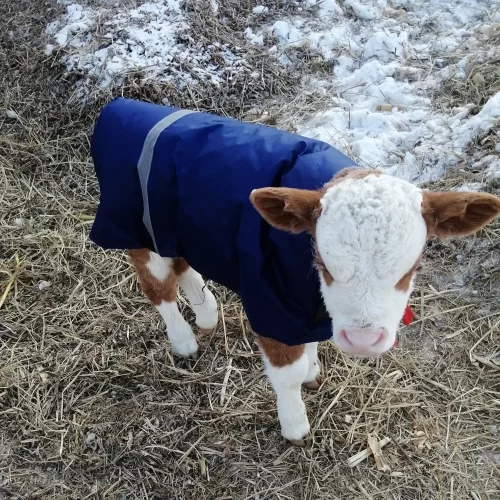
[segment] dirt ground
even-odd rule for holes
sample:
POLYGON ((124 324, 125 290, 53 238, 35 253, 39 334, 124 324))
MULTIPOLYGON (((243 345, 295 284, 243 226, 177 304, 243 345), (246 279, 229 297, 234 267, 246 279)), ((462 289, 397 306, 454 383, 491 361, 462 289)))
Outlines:
MULTIPOLYGON (((500 307, 500 226, 498 222, 476 237, 461 241, 431 242, 411 305, 418 316, 410 327, 402 329, 398 348, 383 356, 378 362, 350 359, 328 342, 320 347, 325 383, 318 393, 303 393, 315 438, 311 449, 293 448, 280 437, 274 394, 263 373, 260 357, 236 295, 209 283, 219 301, 222 320, 213 336, 200 338, 201 357, 197 362, 173 359, 160 317, 144 298, 124 253, 102 251, 89 242, 88 234, 98 201, 98 188, 89 154, 89 141, 97 111, 111 96, 103 96, 83 105, 73 98, 75 76, 68 77, 56 58, 44 55, 44 28, 59 8, 50 0, 3 0, 0 5, 0 241, 0 499, 197 499, 221 500, 308 499, 457 499, 492 500, 500 498, 500 307), (391 439, 382 451, 389 470, 381 471, 372 456, 351 468, 347 460, 368 447, 368 435, 391 439)), ((259 89, 251 90, 241 102, 223 93, 182 94, 172 88, 141 88, 132 77, 115 94, 179 104, 241 117, 259 101, 259 89)), ((473 166, 479 156, 496 151, 489 140, 483 140, 470 149, 470 156, 431 189, 456 186, 478 175, 473 166)), ((287 99, 298 83, 291 77, 270 69, 274 82, 261 90, 269 101, 287 99)), ((491 182, 487 190, 500 195, 500 185, 491 182)), ((191 316, 182 298, 179 305, 191 316)))

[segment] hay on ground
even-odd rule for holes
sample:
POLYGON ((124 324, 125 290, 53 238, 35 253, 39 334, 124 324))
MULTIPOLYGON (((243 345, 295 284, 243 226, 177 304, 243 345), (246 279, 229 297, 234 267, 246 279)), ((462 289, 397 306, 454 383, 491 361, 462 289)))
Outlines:
MULTIPOLYGON (((199 338, 201 357, 197 362, 173 359, 161 319, 143 297, 129 263, 121 252, 103 252, 89 242, 88 233, 98 200, 98 189, 89 156, 91 125, 104 98, 82 108, 70 99, 75 84, 53 60, 43 55, 41 34, 55 7, 50 0, 39 2, 6 0, 0 6, 0 76, 4 95, 0 107, 0 297, 0 498, 57 500, 68 499, 344 499, 493 499, 499 497, 500 459, 499 434, 500 408, 500 381, 497 366, 500 358, 499 261, 500 224, 493 225, 477 237, 458 242, 431 243, 427 250, 427 264, 412 299, 417 321, 402 331, 399 347, 376 363, 348 358, 327 342, 320 349, 325 381, 320 392, 303 394, 315 435, 311 449, 291 448, 280 436, 274 395, 264 375, 258 351, 236 295, 214 284, 209 284, 219 301, 222 320, 213 336, 199 338), (350 458, 365 450, 366 458, 351 468, 350 458), (381 448, 379 468, 372 453, 381 448)), ((173 103, 199 107, 239 117, 254 107, 262 89, 245 94, 242 104, 231 96, 199 90, 180 96, 173 89, 142 88, 130 81, 123 86, 123 95, 154 99, 167 96, 173 103)), ((266 66, 270 84, 264 83, 265 98, 281 107, 296 83, 266 66)), ((436 185, 447 188, 457 182, 450 178, 436 185)), ((190 315, 182 298, 179 306, 190 315)))

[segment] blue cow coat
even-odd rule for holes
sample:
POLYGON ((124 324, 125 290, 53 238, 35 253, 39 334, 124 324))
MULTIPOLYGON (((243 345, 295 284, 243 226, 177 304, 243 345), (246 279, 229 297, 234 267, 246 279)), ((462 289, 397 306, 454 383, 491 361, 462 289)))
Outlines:
POLYGON ((319 189, 341 169, 355 165, 353 161, 326 143, 260 125, 250 124, 199 112, 190 113, 173 108, 119 98, 104 107, 97 122, 92 140, 92 154, 101 192, 100 202, 90 236, 91 240, 105 249, 126 249, 149 248, 164 257, 182 257, 201 274, 239 293, 253 331, 292 346, 331 338, 331 322, 327 316, 317 316, 323 305, 317 273, 313 266, 313 248, 310 234, 290 234, 269 226, 250 203, 249 196, 253 189, 272 186, 311 189, 319 189))

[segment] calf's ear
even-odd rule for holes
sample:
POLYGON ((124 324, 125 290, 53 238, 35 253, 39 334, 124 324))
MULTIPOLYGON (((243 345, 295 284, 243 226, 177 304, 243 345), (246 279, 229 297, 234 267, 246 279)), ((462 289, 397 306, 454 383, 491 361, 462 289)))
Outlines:
POLYGON ((439 238, 453 237, 470 235, 481 229, 500 215, 500 198, 490 194, 469 192, 433 192, 423 191, 422 214, 426 223, 429 236, 435 235, 439 238))
POLYGON ((322 195, 321 191, 316 191, 287 188, 262 188, 251 191, 250 199, 251 203, 266 221, 271 225, 279 229, 295 233, 307 231, 313 234, 315 229, 317 219, 321 210, 320 203, 322 195))

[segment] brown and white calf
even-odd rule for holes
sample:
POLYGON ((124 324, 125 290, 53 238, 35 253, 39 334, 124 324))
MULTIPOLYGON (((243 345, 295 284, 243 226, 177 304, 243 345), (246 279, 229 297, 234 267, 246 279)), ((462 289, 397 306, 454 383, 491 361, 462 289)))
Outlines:
MULTIPOLYGON (((321 190, 312 191, 283 188, 265 188, 252 191, 251 202, 269 224, 277 228, 295 233, 307 231, 312 235, 316 251, 316 265, 325 306, 332 320, 333 340, 340 350, 358 356, 377 356, 388 350, 394 343, 398 327, 412 289, 414 276, 420 265, 426 240, 433 236, 440 238, 470 235, 479 230, 500 214, 500 199, 490 194, 458 192, 432 192, 424 191, 404 181, 377 171, 350 168, 341 172, 321 190)), ((176 302, 178 284, 195 311, 197 327, 203 332, 211 332, 216 326, 218 318, 217 302, 199 274, 182 258, 163 258, 147 249, 129 251, 145 294, 158 310, 165 322, 174 354, 196 359, 198 346, 194 332, 179 312, 176 302)), ((257 336, 267 374, 277 396, 278 414, 283 436, 298 445, 303 445, 310 429, 305 406, 301 397, 301 385, 314 390, 320 387, 320 367, 317 356, 317 343, 289 346, 268 338, 257 336)))

